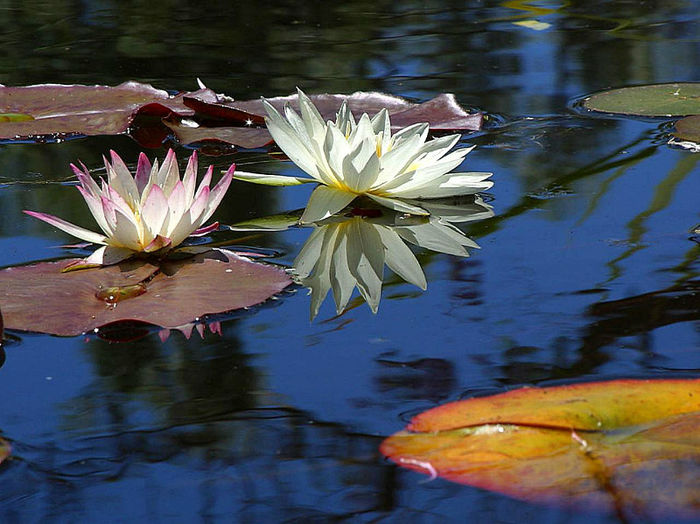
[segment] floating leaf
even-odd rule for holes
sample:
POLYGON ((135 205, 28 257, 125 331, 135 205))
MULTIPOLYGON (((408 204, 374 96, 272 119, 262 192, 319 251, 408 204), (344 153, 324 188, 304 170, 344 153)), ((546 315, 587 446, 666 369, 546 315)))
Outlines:
MULTIPOLYGON (((363 113, 374 115, 385 107, 390 111, 392 129, 399 129, 418 122, 428 122, 432 131, 475 131, 480 129, 483 122, 483 113, 469 113, 460 106, 452 94, 442 94, 427 102, 416 104, 395 96, 374 92, 357 92, 350 95, 330 94, 309 95, 324 119, 334 119, 343 101, 347 101, 350 109, 358 118, 363 113)), ((166 122, 181 143, 214 141, 232 144, 247 148, 258 148, 268 144, 273 140, 265 128, 250 127, 264 124, 265 111, 261 100, 210 103, 199 96, 184 96, 184 103, 197 111, 196 119, 203 124, 193 127, 190 120, 170 119, 166 122)), ((288 96, 266 99, 281 112, 287 102, 299 112, 297 94, 288 96)))
POLYGON ((617 114, 652 117, 661 117, 682 116, 700 114, 700 83, 671 83, 667 84, 656 84, 628 87, 600 92, 592 95, 584 99, 583 105, 587 110, 617 114))
POLYGON ((687 140, 696 143, 700 143, 700 114, 696 115, 688 116, 676 122, 674 136, 683 140, 687 140))
POLYGON ((0 439, 0 464, 4 462, 10 456, 12 449, 10 443, 3 439, 0 439))
MULTIPOLYGON (((0 86, 0 139, 17 140, 93 135, 114 135, 128 132, 138 141, 147 146, 158 146, 170 131, 183 144, 210 141, 231 144, 246 148, 257 148, 269 144, 272 140, 264 125, 265 112, 261 100, 233 101, 206 88, 171 96, 167 92, 139 82, 126 82, 115 87, 47 84, 19 87, 0 86), (158 118, 139 118, 138 125, 134 124, 137 116, 158 118)), ((479 130, 484 116, 479 113, 469 113, 458 105, 453 95, 443 94, 423 104, 414 104, 404 99, 380 93, 358 93, 347 96, 326 94, 311 96, 325 117, 334 117, 343 100, 347 99, 352 110, 359 115, 364 112, 374 114, 384 107, 388 107, 392 117, 392 124, 398 128, 417 122, 429 122, 434 131, 479 130)), ((269 99, 280 109, 287 100, 296 107, 296 95, 269 99)))
MULTIPOLYGON (((429 122, 431 130, 446 131, 468 130, 475 131, 481 128, 483 117, 482 113, 469 113, 459 105, 453 94, 442 94, 426 102, 417 104, 396 96, 375 92, 356 92, 350 95, 334 94, 318 94, 309 96, 323 118, 335 120, 336 114, 343 101, 347 101, 349 109, 358 117, 364 113, 372 116, 387 107, 391 118, 392 127, 398 129, 417 122, 429 122)), ((186 96, 184 102, 193 107, 192 101, 196 99, 198 103, 194 105, 199 116, 208 115, 221 119, 226 117, 242 126, 260 123, 266 114, 262 100, 239 101, 218 103, 209 103, 198 96, 186 96)), ((297 94, 265 99, 281 112, 287 102, 298 112, 300 111, 297 94)))
POLYGON ((219 313, 259 304, 292 283, 285 271, 274 266, 255 263, 223 250, 213 250, 184 260, 163 262, 159 267, 144 261, 129 261, 113 266, 66 272, 61 271, 77 259, 71 259, 27 266, 11 267, 0 271, 0 304, 4 313, 6 328, 70 336, 88 332, 103 325, 122 320, 133 320, 157 325, 166 328, 176 328, 206 314, 219 313))
MULTIPOLYGON (((0 113, 12 113, 26 115, 25 119, 0 120, 0 139, 16 139, 78 135, 111 135, 125 133, 137 114, 164 117, 175 111, 182 116, 190 116, 196 112, 183 104, 183 95, 172 97, 165 91, 156 89, 149 85, 135 82, 125 82, 115 87, 101 86, 67 85, 46 84, 22 87, 0 87, 0 113)), ((205 89, 196 93, 201 100, 215 101, 218 97, 212 91, 205 89)))
POLYGON ((180 143, 187 144, 191 144, 203 142, 215 142, 227 144, 231 144, 248 149, 253 149, 265 146, 272 142, 272 138, 267 129, 256 127, 212 127, 184 125, 180 119, 169 118, 162 121, 175 136, 180 143))
POLYGON ((453 402, 427 411, 414 418, 405 431, 393 435, 382 443, 381 452, 404 467, 457 482, 495 491, 529 501, 554 502, 614 511, 621 517, 631 514, 659 513, 697 516, 698 507, 696 490, 700 455, 700 379, 670 379, 666 380, 620 380, 544 388, 524 388, 493 396, 453 402))

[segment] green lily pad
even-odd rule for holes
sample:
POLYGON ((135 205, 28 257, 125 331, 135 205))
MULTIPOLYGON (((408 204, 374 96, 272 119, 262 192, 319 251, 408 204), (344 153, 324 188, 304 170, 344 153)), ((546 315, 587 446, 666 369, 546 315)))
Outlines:
POLYGON ((700 114, 698 115, 688 116, 676 122, 675 127, 676 131, 672 134, 680 139, 700 143, 700 114))
POLYGON ((628 87, 600 92, 585 98, 582 106, 591 111, 637 116, 654 117, 664 117, 694 115, 700 114, 700 83, 671 83, 667 84, 656 84, 628 87))

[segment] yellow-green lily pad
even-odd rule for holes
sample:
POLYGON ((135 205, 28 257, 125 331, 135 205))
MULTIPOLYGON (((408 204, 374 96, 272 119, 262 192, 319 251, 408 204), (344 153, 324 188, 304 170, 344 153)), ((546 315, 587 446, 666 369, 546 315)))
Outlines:
POLYGON ((700 82, 692 82, 688 83, 677 83, 642 85, 604 91, 586 97, 583 102, 583 107, 591 111, 633 116, 654 117, 667 117, 693 115, 700 115, 700 82))
POLYGON ((700 115, 695 115, 686 117, 676 122, 674 136, 680 139, 698 143, 700 143, 700 115))

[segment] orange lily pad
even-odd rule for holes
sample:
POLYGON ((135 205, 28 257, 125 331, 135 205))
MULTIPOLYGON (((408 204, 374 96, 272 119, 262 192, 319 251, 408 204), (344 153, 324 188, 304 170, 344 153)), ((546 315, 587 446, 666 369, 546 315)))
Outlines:
POLYGON ((6 459, 10 457, 12 449, 10 443, 3 439, 0 439, 0 464, 2 464, 6 459))
POLYGON ((118 265, 62 272, 77 260, 73 259, 7 268, 0 271, 0 300, 6 329, 41 332, 63 336, 72 336, 89 332, 99 327, 119 321, 139 321, 167 328, 177 328, 205 315, 232 311, 261 303, 290 285, 291 279, 284 270, 275 266, 253 262, 224 250, 213 250, 183 260, 162 262, 159 266, 145 261, 126 261, 118 265))
POLYGON ((690 517, 700 516, 697 488, 700 454, 700 379, 669 379, 664 380, 619 380, 544 388, 524 388, 493 396, 453 402, 427 411, 414 418, 406 429, 386 439, 381 446, 382 453, 403 467, 456 482, 499 492, 522 500, 578 506, 612 512, 622 519, 651 515, 690 517))

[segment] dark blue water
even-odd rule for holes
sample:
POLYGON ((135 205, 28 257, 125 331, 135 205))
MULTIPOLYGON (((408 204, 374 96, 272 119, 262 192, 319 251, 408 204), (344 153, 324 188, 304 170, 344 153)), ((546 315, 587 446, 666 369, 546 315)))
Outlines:
MULTIPOLYGON (((477 145, 462 168, 493 172, 494 187, 485 194, 496 216, 462 227, 481 247, 469 259, 417 250, 429 283, 425 293, 387 272, 381 304, 376 315, 359 299, 338 317, 329 297, 314 322, 309 322, 309 298, 303 288, 223 322, 222 333, 187 339, 175 331, 164 344, 155 333, 132 343, 112 344, 95 336, 65 338, 11 331, 0 376, 0 435, 13 445, 12 458, 0 466, 0 522, 275 522, 279 521, 514 522, 616 522, 617 516, 538 506, 441 480, 421 484, 422 476, 395 468, 376 451, 381 439, 402 428, 412 415, 443 402, 520 386, 625 377, 690 377, 700 368, 699 245, 689 239, 691 228, 700 222, 700 155, 666 146, 668 127, 664 122, 596 118, 571 111, 572 99, 597 90, 633 84, 698 80, 700 20, 697 1, 575 1, 537 3, 553 12, 530 12, 519 2, 392 2, 377 0, 332 5, 320 2, 211 3, 207 5, 97 2, 7 4, 0 10, 0 82, 9 86, 42 83, 115 84, 132 79, 170 90, 195 90, 197 76, 213 89, 241 99, 289 94, 298 85, 310 93, 378 90, 422 101, 451 91, 462 104, 491 114, 486 130, 463 139, 477 145), (533 18, 552 25, 541 32, 512 24, 533 18)), ((79 158, 94 169, 110 148, 135 161, 140 147, 127 137, 100 137, 49 144, 0 145, 0 266, 59 257, 68 236, 20 213, 22 209, 43 210, 89 226, 91 220, 71 180, 68 164, 79 158)), ((304 207, 308 188, 262 188, 235 182, 216 216, 222 224, 304 207)), ((306 228, 249 237, 244 245, 280 252, 275 262, 289 267, 310 232, 306 228)), ((238 152, 230 156, 201 158, 222 166, 234 160, 249 170, 302 174, 259 152, 238 152)), ((148 154, 164 156, 166 147, 148 154)))

